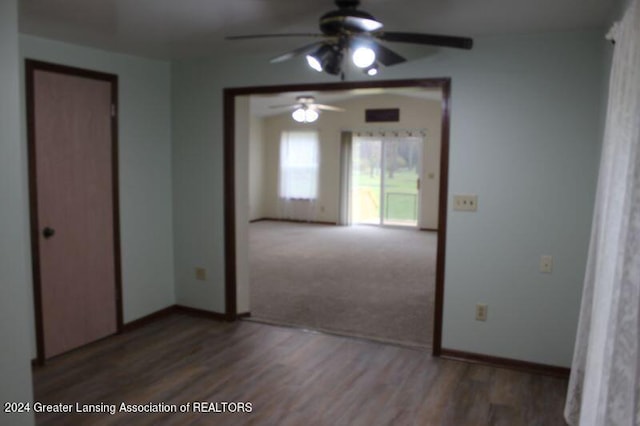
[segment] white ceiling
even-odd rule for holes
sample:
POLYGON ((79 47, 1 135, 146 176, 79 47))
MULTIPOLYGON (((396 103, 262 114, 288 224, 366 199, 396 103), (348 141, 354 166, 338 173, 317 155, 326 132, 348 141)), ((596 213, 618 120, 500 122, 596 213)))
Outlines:
MULTIPOLYGON (((165 59, 175 59, 209 55, 213 52, 223 50, 250 54, 258 52, 278 54, 309 41, 302 39, 278 39, 225 42, 224 36, 259 33, 316 32, 319 15, 335 8, 332 0, 20 0, 20 32, 115 51, 165 59)), ((369 12, 384 23, 387 30, 436 33, 474 37, 478 36, 605 28, 613 2, 607 0, 363 0, 360 8, 369 12)))

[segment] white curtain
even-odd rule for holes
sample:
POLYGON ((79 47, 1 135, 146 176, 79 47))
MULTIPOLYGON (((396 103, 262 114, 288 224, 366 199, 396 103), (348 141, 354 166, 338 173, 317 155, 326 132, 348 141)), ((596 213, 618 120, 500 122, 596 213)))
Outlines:
POLYGON ((319 184, 318 180, 320 159, 319 150, 319 139, 318 132, 314 130, 308 131, 288 131, 282 132, 280 145, 279 182, 279 218, 306 221, 314 221, 317 217, 316 212, 319 184))
POLYGON ((352 156, 353 144, 352 146, 353 134, 349 131, 343 131, 341 134, 341 154, 340 158, 341 164, 340 189, 340 208, 339 225, 346 226, 351 225, 351 193, 352 187, 351 183, 352 165, 352 156))
POLYGON ((615 25, 609 36, 615 44, 609 91, 609 101, 588 264, 586 272, 580 318, 565 412, 566 419, 572 425, 640 425, 640 358, 638 353, 640 336, 640 16, 638 0, 633 0, 622 21, 615 25))

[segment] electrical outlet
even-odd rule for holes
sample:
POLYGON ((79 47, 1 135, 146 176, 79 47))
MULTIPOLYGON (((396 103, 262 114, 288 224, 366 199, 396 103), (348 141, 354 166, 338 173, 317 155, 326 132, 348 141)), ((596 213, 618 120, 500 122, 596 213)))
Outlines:
POLYGON ((197 267, 196 269, 195 267, 195 274, 196 280, 205 281, 206 279, 206 269, 201 267, 197 267))
POLYGON ((477 195, 453 195, 453 209, 459 211, 477 211, 477 195))
POLYGON ((488 308, 487 304, 483 304, 479 303, 476 306, 476 320, 479 321, 486 321, 487 319, 487 312, 488 308))
POLYGON ((540 258, 540 272, 547 273, 551 273, 553 268, 553 257, 549 255, 542 255, 540 258))

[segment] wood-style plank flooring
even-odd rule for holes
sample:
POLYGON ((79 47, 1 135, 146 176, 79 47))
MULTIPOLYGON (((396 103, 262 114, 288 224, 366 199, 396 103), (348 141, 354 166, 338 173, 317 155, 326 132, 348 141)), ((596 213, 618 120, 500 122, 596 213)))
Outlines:
POLYGON ((450 425, 454 426, 475 425, 542 426, 565 425, 562 414, 567 382, 562 379, 434 358, 426 351, 249 322, 224 323, 177 313, 140 328, 96 343, 51 360, 45 366, 34 368, 35 400, 46 404, 121 404, 146 404, 150 402, 180 405, 195 401, 218 402, 252 402, 252 413, 117 414, 37 414, 36 418, 39 425, 313 425, 450 425))

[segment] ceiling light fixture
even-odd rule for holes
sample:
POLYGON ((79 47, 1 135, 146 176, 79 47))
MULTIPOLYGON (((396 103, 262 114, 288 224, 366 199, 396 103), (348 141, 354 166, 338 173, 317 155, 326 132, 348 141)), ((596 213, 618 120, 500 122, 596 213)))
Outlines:
MULTIPOLYGON (((343 52, 347 50, 346 45, 329 44, 324 44, 311 53, 306 56, 308 64, 311 68, 318 72, 327 72, 328 74, 337 75, 341 73, 342 67, 343 52)), ((377 74, 378 70, 378 66, 376 62, 376 54, 373 48, 361 44, 353 50, 352 59, 355 66, 364 70, 367 75, 372 76, 377 74)))
POLYGON ((302 123, 313 123, 319 118, 319 114, 316 110, 303 106, 294 111, 292 114, 292 118, 297 122, 302 123))
POLYGON ((378 68, 377 64, 375 64, 373 65, 367 69, 366 70, 366 74, 370 76, 374 76, 378 74, 378 68))
POLYGON ((308 63, 311 68, 319 72, 322 72, 324 68, 324 64, 328 61, 332 50, 330 45, 322 45, 312 53, 308 54, 306 57, 308 63))
POLYGON ((345 71, 360 67, 366 74, 375 74, 367 70, 374 64, 387 67, 406 62, 405 58, 379 42, 404 43, 448 48, 471 49, 473 42, 472 38, 425 33, 383 31, 383 23, 368 12, 359 9, 360 0, 334 0, 337 8, 320 16, 318 33, 253 34, 227 37, 228 40, 243 40, 259 38, 282 37, 318 37, 316 42, 292 50, 271 59, 271 63, 279 63, 305 54, 310 67, 317 71, 341 76, 344 81, 345 71), (354 65, 341 63, 346 52, 353 53, 354 65))
POLYGON ((319 72, 325 71, 330 74, 336 75, 340 73, 341 69, 342 55, 342 50, 333 45, 324 44, 312 53, 307 55, 306 58, 308 63, 311 68, 319 72))
POLYGON ((354 50, 352 57, 353 62, 357 67, 362 68, 366 68, 370 67, 374 63, 376 59, 376 55, 373 49, 365 46, 360 46, 354 50))
POLYGON ((322 66, 320 62, 315 56, 311 55, 307 55, 306 58, 309 66, 313 69, 319 72, 323 72, 322 66))

